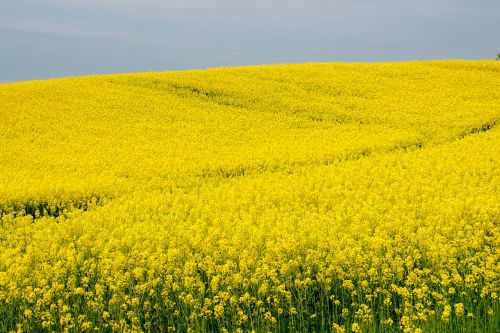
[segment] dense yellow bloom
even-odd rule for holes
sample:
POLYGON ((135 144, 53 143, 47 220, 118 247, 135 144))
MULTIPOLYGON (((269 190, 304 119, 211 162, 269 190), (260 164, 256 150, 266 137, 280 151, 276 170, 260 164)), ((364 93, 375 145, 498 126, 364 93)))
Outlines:
POLYGON ((498 331, 500 270, 500 61, 436 61, 380 64, 310 64, 226 68, 197 71, 113 75, 0 84, 0 331, 62 331, 168 332, 203 331, 256 332, 279 331, 377 331, 388 329, 407 331, 452 331, 461 325, 473 331, 498 331))

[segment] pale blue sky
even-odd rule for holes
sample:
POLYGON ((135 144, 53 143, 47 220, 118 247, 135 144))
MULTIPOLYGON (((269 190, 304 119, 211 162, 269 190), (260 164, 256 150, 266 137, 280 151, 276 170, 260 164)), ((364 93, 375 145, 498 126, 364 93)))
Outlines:
POLYGON ((0 0, 0 82, 102 73, 142 71, 156 71, 270 63, 294 63, 320 61, 393 61, 420 59, 475 59, 494 58, 500 50, 500 0, 302 0, 211 0, 0 0))

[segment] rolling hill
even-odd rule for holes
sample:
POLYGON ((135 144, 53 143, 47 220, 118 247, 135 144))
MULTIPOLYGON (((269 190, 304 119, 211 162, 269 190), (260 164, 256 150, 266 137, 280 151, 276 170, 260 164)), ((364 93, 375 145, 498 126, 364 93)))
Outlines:
POLYGON ((318 331, 351 332, 410 331, 498 331, 500 314, 498 295, 500 291, 500 61, 449 61, 392 63, 321 63, 241 67, 158 73, 119 74, 0 84, 0 331, 69 331, 165 332, 204 331, 257 332, 318 331))

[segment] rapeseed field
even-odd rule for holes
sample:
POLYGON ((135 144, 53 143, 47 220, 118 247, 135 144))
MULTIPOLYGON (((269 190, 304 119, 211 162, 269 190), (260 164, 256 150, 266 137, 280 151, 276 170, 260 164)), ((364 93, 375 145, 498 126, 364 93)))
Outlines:
POLYGON ((337 63, 259 66, 175 72, 110 75, 0 84, 0 332, 493 332, 500 330, 500 61, 433 61, 423 62, 353 64, 337 63))

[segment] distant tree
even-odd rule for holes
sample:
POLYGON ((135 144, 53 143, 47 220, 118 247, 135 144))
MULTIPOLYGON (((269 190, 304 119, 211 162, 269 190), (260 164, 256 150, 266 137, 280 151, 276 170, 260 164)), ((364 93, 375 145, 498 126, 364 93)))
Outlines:
POLYGON ((497 54, 497 59, 495 60, 500 60, 500 53, 497 54))

